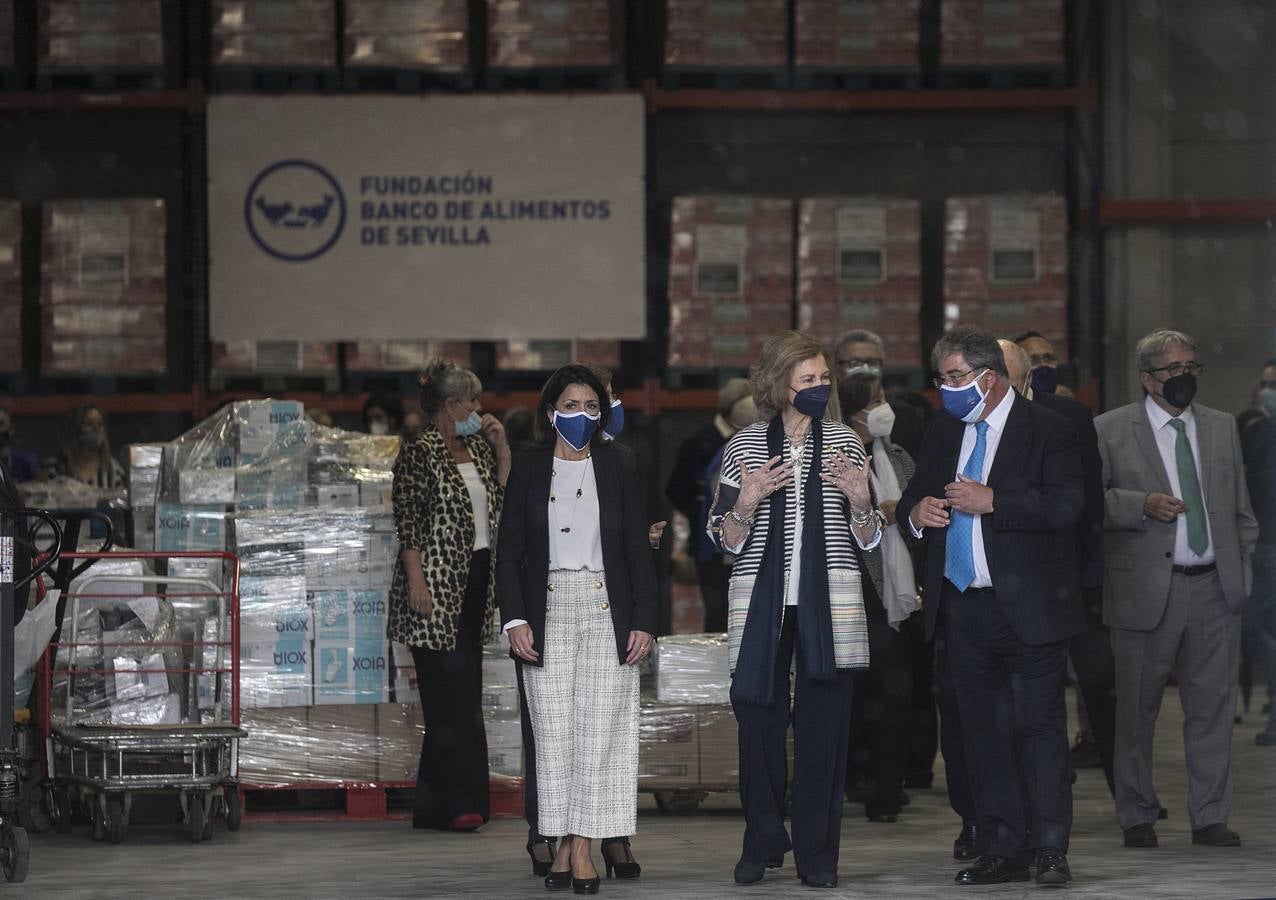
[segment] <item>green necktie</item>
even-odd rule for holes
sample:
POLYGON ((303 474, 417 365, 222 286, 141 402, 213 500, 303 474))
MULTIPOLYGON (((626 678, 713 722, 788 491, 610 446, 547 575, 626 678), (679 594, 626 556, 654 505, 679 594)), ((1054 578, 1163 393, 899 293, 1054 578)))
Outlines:
POLYGON ((1170 424, 1176 431, 1175 454, 1182 499, 1186 506, 1188 544, 1191 550, 1199 556, 1205 553, 1209 543, 1206 516, 1200 484, 1192 451, 1186 432, 1186 425, 1180 418, 1170 418, 1170 424))

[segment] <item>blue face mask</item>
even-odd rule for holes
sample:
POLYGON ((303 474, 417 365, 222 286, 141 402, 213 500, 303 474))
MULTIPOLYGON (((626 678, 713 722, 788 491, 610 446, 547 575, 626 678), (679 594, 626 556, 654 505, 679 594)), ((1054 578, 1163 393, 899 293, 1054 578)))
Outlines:
POLYGON ((555 410, 553 414, 553 425, 558 434, 576 451, 582 451, 588 446, 597 429, 600 418, 599 414, 591 415, 583 411, 565 414, 555 410))
POLYGON ((617 399, 612 402, 608 424, 606 433, 614 438, 620 434, 623 429, 625 420, 624 409, 620 399, 617 399))
POLYGON ((1034 393, 1041 393, 1052 394, 1056 392, 1059 383, 1058 372, 1057 368, 1050 366, 1039 366, 1031 371, 1031 387, 1034 393))
POLYGON ((984 369, 968 384, 961 387, 951 387, 947 385, 941 385, 941 395, 945 411, 955 418, 967 423, 977 422, 983 413, 986 403, 986 394, 979 389, 978 380, 990 370, 984 369))
POLYGON ((822 419, 831 394, 831 386, 822 384, 794 392, 793 407, 799 412, 814 419, 822 419))
POLYGON ((1258 405, 1270 418, 1276 418, 1276 389, 1268 388, 1264 388, 1259 391, 1258 398, 1258 405))
POLYGON ((455 431, 458 437, 467 437, 477 434, 481 429, 482 421, 480 415, 477 410, 471 412, 469 416, 465 419, 454 422, 455 427, 455 431))

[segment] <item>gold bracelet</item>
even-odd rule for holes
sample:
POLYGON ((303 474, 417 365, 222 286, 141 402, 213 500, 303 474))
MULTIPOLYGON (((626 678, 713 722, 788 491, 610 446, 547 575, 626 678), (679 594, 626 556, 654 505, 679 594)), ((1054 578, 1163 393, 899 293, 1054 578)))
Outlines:
POLYGON ((738 524, 746 528, 751 528, 754 523, 754 517, 746 518, 737 512, 733 507, 727 511, 726 516, 738 524))

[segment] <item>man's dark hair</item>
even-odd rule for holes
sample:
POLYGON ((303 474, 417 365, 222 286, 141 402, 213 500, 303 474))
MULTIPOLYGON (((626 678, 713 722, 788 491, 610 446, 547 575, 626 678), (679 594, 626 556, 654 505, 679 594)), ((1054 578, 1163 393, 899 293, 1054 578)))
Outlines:
POLYGON ((959 326, 946 334, 937 342, 932 352, 932 366, 937 372, 944 359, 953 354, 961 354, 973 370, 989 369, 995 371, 1004 379, 1009 378, 1003 352, 996 338, 978 328, 971 326, 959 326))
POLYGON ((570 364, 560 368, 552 374, 543 387, 534 424, 536 437, 544 446, 552 446, 556 433, 548 418, 555 408, 558 400, 566 389, 573 384, 581 384, 595 392, 600 405, 600 418, 591 444, 601 443, 610 415, 610 405, 606 389, 588 367, 575 364, 570 364))
POLYGON ((1018 344, 1031 338, 1038 338, 1049 342, 1049 339, 1039 332, 1034 330, 1028 330, 1016 336, 1011 339, 1013 343, 1018 344))

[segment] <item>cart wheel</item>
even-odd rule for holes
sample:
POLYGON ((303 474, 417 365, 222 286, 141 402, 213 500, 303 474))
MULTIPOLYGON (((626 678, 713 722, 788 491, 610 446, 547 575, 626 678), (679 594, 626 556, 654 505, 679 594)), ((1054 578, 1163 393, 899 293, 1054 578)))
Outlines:
POLYGON ((106 824, 110 843, 118 844, 122 841, 125 831, 125 819, 123 802, 120 798, 113 797, 107 800, 107 820, 106 824))
POLYGON ((229 831, 236 832, 240 829, 242 822, 242 810, 240 798, 237 786, 229 785, 224 787, 223 800, 225 807, 226 825, 229 831))
POLYGON ((27 832, 20 826, 5 828, 0 839, 0 855, 3 859, 4 874, 7 881, 17 883, 25 881, 28 872, 30 847, 27 832))
POLYGON ((19 823, 30 833, 45 833, 53 826, 54 814, 49 794, 38 781, 29 781, 22 788, 23 797, 18 809, 19 823))
POLYGON ((105 797, 100 794, 90 799, 92 823, 92 840, 101 842, 107 838, 107 825, 106 820, 105 797))
POLYGON ((52 788, 54 818, 58 834, 70 834, 72 823, 72 806, 70 796, 67 790, 63 788, 52 788))
POLYGON ((205 820, 205 810, 203 798, 196 794, 192 794, 188 804, 188 816, 187 820, 189 840, 193 843, 197 843, 203 840, 203 836, 205 820))

